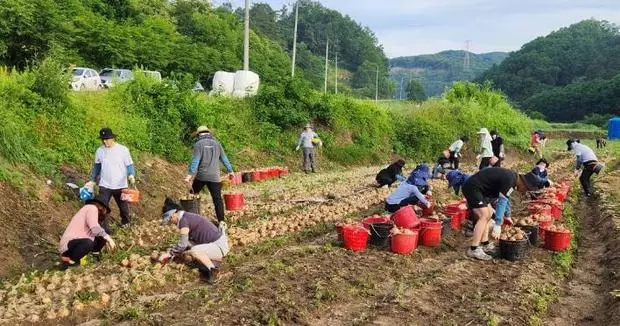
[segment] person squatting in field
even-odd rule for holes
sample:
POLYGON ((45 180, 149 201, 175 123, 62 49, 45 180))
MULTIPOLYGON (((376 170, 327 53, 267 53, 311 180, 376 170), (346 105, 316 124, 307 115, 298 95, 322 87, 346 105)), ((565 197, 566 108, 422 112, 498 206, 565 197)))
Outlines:
POLYGON ((458 170, 459 168, 460 157, 462 156, 461 151, 465 144, 470 139, 466 136, 462 136, 462 137, 451 144, 448 150, 450 154, 449 159, 453 169, 458 170))
POLYGON ((604 169, 604 165, 599 162, 597 157, 592 149, 587 146, 580 143, 578 139, 570 139, 566 141, 568 151, 573 151, 576 156, 575 176, 581 172, 579 179, 583 190, 586 197, 590 197, 594 194, 594 190, 590 182, 591 176, 595 173, 598 175, 604 169))
POLYGON ((428 209, 431 205, 424 194, 431 195, 430 186, 428 183, 428 179, 432 178, 430 170, 426 164, 419 164, 412 172, 406 181, 401 183, 385 200, 385 210, 391 213, 395 212, 402 207, 409 205, 421 205, 428 209))
POLYGON ((307 173, 311 170, 314 174, 316 171, 316 152, 314 148, 317 146, 322 147, 322 142, 317 134, 312 130, 312 126, 308 123, 305 127, 303 132, 301 133, 296 146, 296 151, 300 150, 300 146, 303 147, 303 168, 305 173, 307 173))
POLYGON ((480 151, 476 158, 478 160, 480 160, 479 169, 480 170, 486 167, 491 165, 490 161, 493 156, 492 143, 491 144, 492 138, 487 128, 481 128, 478 132, 480 139, 480 151))
POLYGON ((216 215, 218 221, 224 221, 225 216, 224 205, 221 192, 222 186, 220 175, 220 171, 219 160, 224 165, 229 177, 232 176, 233 168, 224 150, 218 140, 211 134, 210 129, 205 126, 199 126, 195 132, 198 138, 193 147, 192 158, 188 170, 188 174, 185 180, 191 190, 195 194, 199 194, 203 189, 206 186, 211 196, 213 202, 216 215))
MULTIPOLYGON (((120 144, 116 143, 116 136, 110 128, 102 128, 99 133, 99 137, 104 144, 98 148, 95 155, 95 162, 90 176, 90 180, 84 187, 92 189, 97 179, 99 186, 99 194, 97 198, 104 204, 108 205, 111 198, 113 197, 119 208, 121 220, 121 227, 127 227, 130 223, 128 203, 121 199, 122 191, 130 185, 135 185, 135 170, 132 158, 127 147, 120 144)), ((106 232, 110 233, 107 217, 102 223, 106 232)))
POLYGON ((438 158, 432 172, 432 177, 436 179, 436 178, 440 178, 447 173, 450 168, 451 170, 450 154, 449 150, 445 150, 438 158))
POLYGON ((100 253, 106 243, 112 251, 116 245, 110 235, 106 233, 101 224, 110 212, 109 206, 97 199, 92 199, 86 201, 84 206, 74 215, 63 234, 59 243, 59 250, 61 257, 61 269, 74 266, 79 266, 83 257, 92 252, 96 257, 100 257, 100 253))
POLYGON ((229 253, 228 238, 226 232, 226 224, 222 220, 217 227, 215 222, 209 218, 188 212, 183 211, 180 206, 169 198, 166 198, 162 210, 162 224, 167 225, 171 223, 175 225, 179 230, 180 234, 180 238, 176 246, 160 256, 158 260, 163 264, 173 257, 184 253, 192 257, 195 261, 198 267, 202 280, 211 283, 217 281, 217 276, 224 257, 229 253))
POLYGON ((382 187, 386 185, 389 187, 390 186, 397 181, 403 182, 407 179, 402 175, 402 170, 405 165, 405 160, 399 159, 380 171, 376 176, 376 180, 378 187, 382 187))
POLYGON ((467 254, 470 257, 482 260, 489 260, 493 258, 487 253, 495 253, 495 245, 489 241, 489 235, 488 228, 494 212, 495 214, 495 221, 492 231, 492 235, 494 239, 498 239, 500 235, 503 222, 510 203, 510 197, 515 189, 522 193, 535 190, 542 188, 536 176, 531 173, 520 175, 513 171, 503 168, 489 168, 482 170, 468 178, 462 185, 462 191, 467 201, 468 207, 475 216, 476 222, 470 248, 468 249, 467 254), (493 201, 497 201, 495 213, 491 205, 493 201))
POLYGON ((549 180, 548 175, 547 168, 548 170, 549 165, 548 161, 543 158, 543 159, 538 160, 531 172, 533 174, 538 178, 540 184, 541 184, 546 188, 551 186, 552 182, 549 180))

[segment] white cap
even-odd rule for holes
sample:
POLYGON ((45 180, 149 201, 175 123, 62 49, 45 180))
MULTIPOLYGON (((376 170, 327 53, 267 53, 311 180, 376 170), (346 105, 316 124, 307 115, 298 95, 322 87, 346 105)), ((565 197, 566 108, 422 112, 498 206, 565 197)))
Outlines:
POLYGON ((481 128, 479 132, 476 134, 489 134, 489 132, 487 128, 481 128))

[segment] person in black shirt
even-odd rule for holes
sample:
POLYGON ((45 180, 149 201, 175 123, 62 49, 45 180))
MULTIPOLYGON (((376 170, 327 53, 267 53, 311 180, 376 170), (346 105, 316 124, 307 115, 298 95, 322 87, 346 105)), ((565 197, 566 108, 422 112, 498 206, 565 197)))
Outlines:
POLYGON ((407 179, 402 175, 402 169, 405 164, 405 160, 399 159, 387 167, 383 169, 377 174, 376 178, 377 184, 378 182, 378 187, 382 187, 386 185, 391 186, 394 182, 399 181, 403 181, 407 179))
POLYGON ((536 176, 531 173, 520 175, 513 171, 503 168, 488 168, 480 171, 466 180, 462 187, 462 192, 466 198, 468 207, 477 219, 471 245, 467 252, 468 256, 482 260, 489 260, 493 258, 487 253, 493 252, 495 248, 494 244, 489 241, 488 229, 489 223, 493 215, 493 209, 490 203, 497 202, 495 210, 495 223, 492 234, 495 239, 499 238, 504 218, 510 203, 510 197, 514 190, 524 193, 528 191, 538 190, 542 187, 536 176))
POLYGON ((492 139, 491 143, 494 156, 498 158, 497 162, 492 166, 497 167, 501 167, 502 162, 504 159, 504 142, 503 138, 499 136, 498 132, 496 130, 492 130, 490 133, 492 139))
POLYGON ((432 177, 435 178, 440 178, 441 176, 446 174, 448 169, 451 169, 450 152, 446 149, 438 158, 435 166, 433 169, 432 177))

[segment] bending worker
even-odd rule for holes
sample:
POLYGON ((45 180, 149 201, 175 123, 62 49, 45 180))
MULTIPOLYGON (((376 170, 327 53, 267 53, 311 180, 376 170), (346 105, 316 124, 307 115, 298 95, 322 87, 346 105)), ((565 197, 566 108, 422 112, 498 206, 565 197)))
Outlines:
POLYGON ((385 199, 385 210, 391 213, 395 212, 402 207, 409 205, 423 205, 423 207, 428 208, 431 206, 430 202, 425 198, 425 194, 431 194, 429 185, 427 181, 432 176, 427 165, 421 164, 416 167, 406 181, 401 183, 398 188, 385 199))

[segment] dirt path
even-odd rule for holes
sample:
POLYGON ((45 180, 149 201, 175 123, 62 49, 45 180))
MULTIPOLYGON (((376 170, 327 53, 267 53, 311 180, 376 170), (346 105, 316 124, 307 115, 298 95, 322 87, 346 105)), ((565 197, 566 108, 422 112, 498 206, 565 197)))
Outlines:
POLYGON ((618 272, 620 265, 620 239, 617 227, 618 223, 617 211, 618 207, 617 200, 612 191, 618 192, 617 184, 620 180, 620 174, 616 171, 604 177, 608 179, 596 187, 597 191, 603 194, 602 198, 587 201, 582 199, 576 212, 581 218, 581 234, 577 256, 577 260, 568 283, 563 288, 555 305, 551 308, 547 324, 556 326, 573 325, 618 325, 620 320, 618 299, 609 294, 620 284, 620 276, 618 272))

